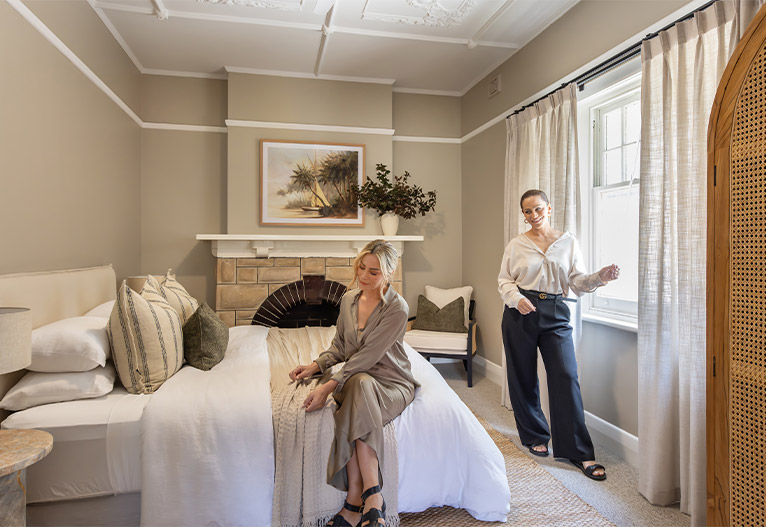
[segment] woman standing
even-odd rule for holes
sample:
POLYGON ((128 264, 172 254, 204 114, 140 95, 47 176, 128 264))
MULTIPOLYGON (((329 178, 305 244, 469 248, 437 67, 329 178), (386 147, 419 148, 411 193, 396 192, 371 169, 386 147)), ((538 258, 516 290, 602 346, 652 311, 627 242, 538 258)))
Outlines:
POLYGON ((354 261, 355 278, 341 302, 336 335, 330 348, 309 365, 299 365, 290 374, 291 380, 302 380, 344 361, 344 367, 327 382, 318 386, 308 395, 303 406, 309 412, 323 408, 328 396, 332 394, 339 407, 335 413, 335 434, 328 463, 327 482, 347 494, 343 509, 326 525, 334 527, 375 527, 385 524, 385 505, 381 492, 383 483, 380 469, 383 453, 383 426, 398 416, 413 399, 417 382, 412 375, 410 363, 402 344, 408 317, 408 305, 389 283, 397 264, 398 255, 392 244, 382 240, 376 240, 366 245, 354 261), (359 288, 351 289, 355 281, 359 288))
POLYGON ((605 467, 596 463, 592 442, 584 421, 584 412, 578 379, 569 309, 563 300, 570 290, 579 296, 618 278, 620 268, 613 264, 593 274, 586 274, 578 242, 571 233, 556 231, 549 223, 551 208, 546 194, 539 189, 525 191, 520 201, 525 223, 530 224, 530 230, 512 239, 505 249, 498 278, 499 290, 505 304, 502 325, 510 397, 521 442, 536 456, 547 456, 550 437, 556 457, 567 458, 589 478, 600 480, 606 479, 605 467), (551 423, 550 430, 540 405, 537 371, 537 351, 539 347, 547 374, 551 423))

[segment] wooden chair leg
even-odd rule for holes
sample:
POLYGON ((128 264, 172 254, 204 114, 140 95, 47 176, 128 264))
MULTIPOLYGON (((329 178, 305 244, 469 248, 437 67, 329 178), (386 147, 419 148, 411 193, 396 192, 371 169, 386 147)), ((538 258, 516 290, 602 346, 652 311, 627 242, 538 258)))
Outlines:
POLYGON ((472 358, 468 358, 470 359, 467 359, 467 383, 469 388, 472 387, 472 358))

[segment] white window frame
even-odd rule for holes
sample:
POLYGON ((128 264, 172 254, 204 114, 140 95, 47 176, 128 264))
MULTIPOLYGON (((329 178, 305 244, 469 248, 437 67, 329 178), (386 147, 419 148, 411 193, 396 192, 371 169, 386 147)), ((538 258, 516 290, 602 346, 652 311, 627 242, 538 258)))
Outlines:
MULTIPOLYGON (((591 272, 596 271, 595 254, 594 218, 595 202, 598 191, 594 189, 596 163, 600 162, 595 157, 594 134, 592 116, 592 110, 610 101, 626 100, 640 90, 640 60, 633 60, 588 83, 578 95, 578 140, 580 147, 580 184, 581 210, 579 227, 581 244, 587 268, 591 272)), ((585 295, 582 303, 584 320, 607 325, 630 331, 637 331, 637 302, 611 301, 614 310, 596 301, 595 295, 585 295)), ((602 190, 631 185, 631 182, 623 182, 601 187, 602 190)), ((634 188, 641 183, 637 180, 633 181, 634 188)))

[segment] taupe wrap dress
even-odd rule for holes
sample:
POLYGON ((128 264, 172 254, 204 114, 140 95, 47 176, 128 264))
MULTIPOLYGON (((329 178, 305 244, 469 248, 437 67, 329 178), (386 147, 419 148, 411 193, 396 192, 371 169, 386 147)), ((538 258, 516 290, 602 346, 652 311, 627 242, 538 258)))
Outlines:
MULTIPOLYGON (((341 302, 336 335, 330 348, 319 356, 315 361, 323 373, 337 363, 345 362, 344 366, 331 378, 339 382, 332 396, 339 406, 334 415, 335 433, 328 462, 327 483, 342 491, 349 490, 346 466, 353 454, 355 440, 361 440, 376 452, 380 468, 383 464, 383 426, 399 415, 414 398, 415 388, 419 385, 412 374, 410 362, 403 347, 403 338, 409 313, 407 303, 390 285, 381 300, 370 315, 363 330, 358 330, 358 300, 361 290, 353 289, 344 294, 341 302)), ((379 485, 384 485, 379 467, 379 485)))

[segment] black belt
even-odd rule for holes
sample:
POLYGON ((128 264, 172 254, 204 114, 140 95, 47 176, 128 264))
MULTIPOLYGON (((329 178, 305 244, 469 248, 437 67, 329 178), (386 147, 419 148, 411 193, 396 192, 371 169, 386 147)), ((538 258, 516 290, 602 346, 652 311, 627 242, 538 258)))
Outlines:
POLYGON ((555 300, 564 298, 563 294, 554 294, 543 292, 531 290, 526 290, 519 288, 520 292, 525 295, 535 297, 541 300, 555 300))

